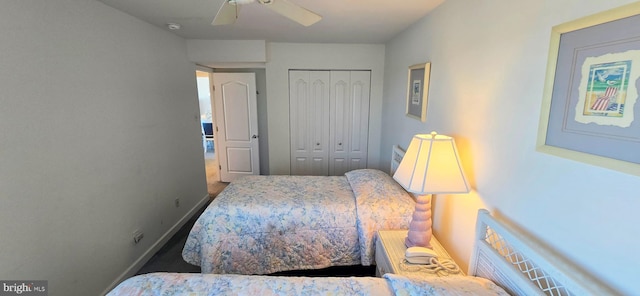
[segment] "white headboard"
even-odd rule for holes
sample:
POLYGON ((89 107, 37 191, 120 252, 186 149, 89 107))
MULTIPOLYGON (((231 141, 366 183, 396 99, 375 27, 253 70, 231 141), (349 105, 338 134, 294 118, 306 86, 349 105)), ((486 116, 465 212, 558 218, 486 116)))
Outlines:
POLYGON ((390 171, 390 175, 393 176, 393 175, 400 164, 401 161, 404 156, 405 152, 404 150, 397 145, 393 145, 392 147, 391 164, 390 171))
POLYGON ((499 221, 492 217, 487 210, 481 209, 478 214, 476 229, 475 245, 470 264, 468 274, 489 279, 502 287, 512 295, 574 295, 578 296, 587 295, 620 295, 620 293, 607 286, 591 275, 586 273, 533 239, 518 231, 507 223, 499 221))

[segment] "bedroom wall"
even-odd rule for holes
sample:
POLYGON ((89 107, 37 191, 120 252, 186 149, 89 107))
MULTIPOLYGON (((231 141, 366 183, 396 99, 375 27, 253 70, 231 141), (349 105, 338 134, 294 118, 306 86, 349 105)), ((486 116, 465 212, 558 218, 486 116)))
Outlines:
POLYGON ((137 270, 135 264, 143 263, 191 210, 204 200, 207 193, 203 161, 194 64, 187 59, 185 40, 93 0, 8 0, 1 3, 0 19, 0 127, 0 279, 48 280, 50 295, 99 295, 119 278, 137 270), (145 238, 135 246, 132 241, 132 232, 142 229, 145 238), (174 207, 174 199, 180 197, 180 207, 174 207))
MULTIPOLYGON (((288 73, 289 69, 328 70, 371 70, 371 88, 370 99, 368 157, 368 168, 378 168, 380 160, 380 141, 382 94, 385 46, 381 44, 309 44, 287 43, 268 43, 266 71, 268 96, 267 103, 269 139, 269 174, 290 174, 289 105, 289 78, 288 73)), ((381 153, 387 155, 391 153, 381 153)))
MULTIPOLYGON (((637 234, 640 182, 638 177, 541 153, 535 151, 541 102, 552 26, 632 2, 620 0, 610 1, 580 0, 545 1, 513 1, 505 0, 482 1, 449 0, 386 45, 381 150, 382 154, 394 144, 399 144, 406 148, 413 134, 435 131, 455 137, 467 173, 475 191, 466 195, 437 196, 434 204, 435 234, 466 269, 472 247, 475 215, 478 208, 483 207, 521 227, 586 270, 600 277, 624 294, 636 294, 640 289, 636 269, 640 264, 640 239, 637 234), (423 123, 405 116, 407 66, 427 61, 432 63, 427 122, 423 123)), ((383 167, 389 163, 383 156, 383 167)))

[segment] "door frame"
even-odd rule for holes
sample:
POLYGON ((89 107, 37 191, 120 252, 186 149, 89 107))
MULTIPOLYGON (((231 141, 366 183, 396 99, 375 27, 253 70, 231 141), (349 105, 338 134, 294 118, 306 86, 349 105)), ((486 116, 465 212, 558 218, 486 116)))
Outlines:
MULTIPOLYGON (((215 141, 217 134, 215 126, 215 107, 213 103, 213 94, 214 96, 213 89, 213 70, 214 69, 199 65, 196 65, 196 71, 204 72, 208 73, 209 87, 209 103, 211 107, 211 112, 213 128, 213 133, 214 137, 213 146, 214 151, 218 151, 217 141, 215 141)), ((217 179, 212 181, 221 182, 220 169, 218 158, 217 154, 215 157, 218 164, 215 168, 217 171, 217 179)), ((200 127, 202 130, 202 123, 200 123, 200 127)))

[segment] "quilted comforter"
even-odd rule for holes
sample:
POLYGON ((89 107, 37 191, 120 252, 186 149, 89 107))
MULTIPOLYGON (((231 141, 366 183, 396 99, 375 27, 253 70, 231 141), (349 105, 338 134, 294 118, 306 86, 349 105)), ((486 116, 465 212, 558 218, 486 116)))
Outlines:
POLYGON ((414 209, 414 202, 408 193, 387 174, 377 170, 365 169, 348 172, 343 176, 247 176, 229 184, 196 221, 187 239, 182 255, 186 262, 201 266, 202 273, 266 274, 286 270, 315 269, 342 265, 373 265, 376 231, 380 229, 398 229, 407 228, 414 209))
POLYGON ((153 273, 133 277, 123 282, 107 294, 107 296, 160 295, 289 295, 369 295, 377 296, 403 295, 454 295, 458 296, 467 295, 508 295, 506 292, 489 280, 468 276, 430 277, 408 277, 390 274, 385 274, 383 278, 361 277, 280 277, 235 275, 160 273, 153 273))

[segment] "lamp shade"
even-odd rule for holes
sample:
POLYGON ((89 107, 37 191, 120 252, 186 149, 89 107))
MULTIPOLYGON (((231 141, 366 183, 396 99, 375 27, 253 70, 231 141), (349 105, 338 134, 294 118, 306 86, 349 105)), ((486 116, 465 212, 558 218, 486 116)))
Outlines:
POLYGON ((468 193, 470 189, 464 174, 453 138, 448 136, 442 135, 433 132, 430 134, 419 134, 414 136, 400 164, 393 177, 396 181, 408 191, 417 194, 443 194, 468 193))

